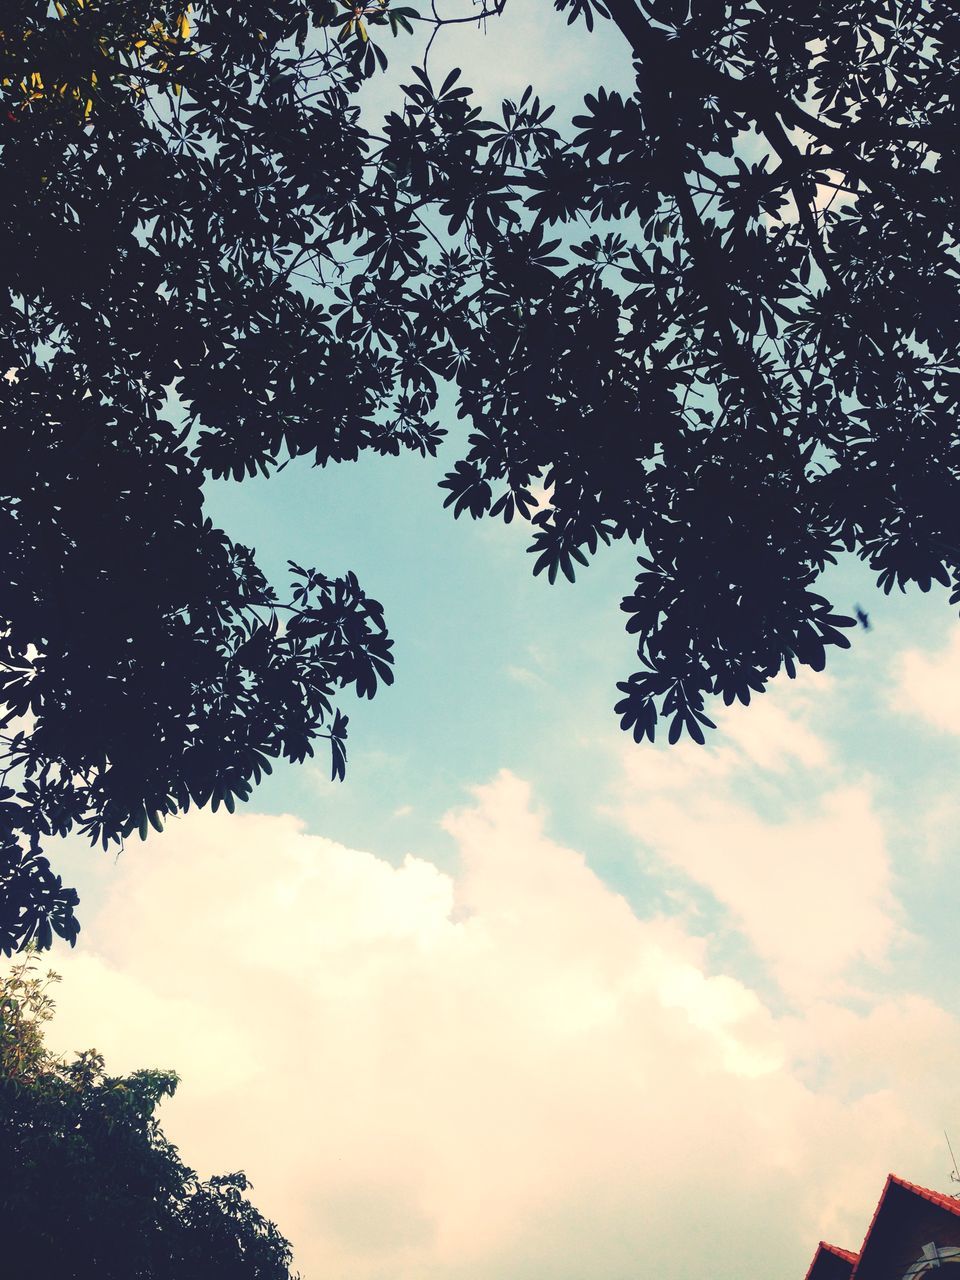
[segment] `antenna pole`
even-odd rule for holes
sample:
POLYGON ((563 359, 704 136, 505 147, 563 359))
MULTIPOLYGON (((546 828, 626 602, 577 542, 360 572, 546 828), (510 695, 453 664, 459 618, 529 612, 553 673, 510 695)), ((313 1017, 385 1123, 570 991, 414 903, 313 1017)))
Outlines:
POLYGON ((950 1175, 950 1180, 954 1182, 960 1183, 960 1168, 958 1168, 957 1160, 955 1155, 946 1130, 944 1130, 944 1136, 953 1165, 953 1170, 950 1175))

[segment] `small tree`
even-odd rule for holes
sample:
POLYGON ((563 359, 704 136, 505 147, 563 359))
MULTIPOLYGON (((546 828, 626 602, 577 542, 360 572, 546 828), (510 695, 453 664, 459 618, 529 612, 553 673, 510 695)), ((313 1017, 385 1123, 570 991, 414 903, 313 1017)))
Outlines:
POLYGON ((58 975, 37 976, 35 955, 28 954, 0 979, 0 1234, 4 1264, 11 1275, 32 1274, 75 1280, 129 1280, 134 1276, 149 1280, 289 1280, 290 1248, 275 1226, 261 1216, 244 1196, 248 1184, 242 1172, 201 1181, 164 1136, 155 1114, 159 1102, 174 1093, 178 1079, 173 1073, 146 1069, 124 1078, 107 1075, 102 1057, 93 1051, 79 1053, 70 1064, 44 1048, 43 1025, 54 1011, 49 989, 58 975))

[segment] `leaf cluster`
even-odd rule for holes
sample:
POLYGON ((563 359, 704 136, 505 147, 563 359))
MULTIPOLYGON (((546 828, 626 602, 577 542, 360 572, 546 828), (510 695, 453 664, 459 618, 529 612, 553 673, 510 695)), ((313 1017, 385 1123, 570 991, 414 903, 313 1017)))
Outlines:
POLYGON ((641 669, 619 686, 622 727, 650 740, 665 717, 671 743, 685 733, 703 743, 709 696, 749 703, 780 672, 823 668, 829 647, 848 647, 848 619, 814 587, 842 551, 866 560, 884 591, 940 584, 960 596, 960 401, 960 269, 957 168, 960 145, 960 22, 954 6, 871 0, 789 4, 612 0, 603 7, 556 5, 561 12, 615 24, 634 58, 635 88, 626 96, 602 86, 587 96, 571 137, 553 130, 532 91, 504 108, 502 122, 473 123, 465 97, 458 119, 431 108, 429 154, 444 159, 448 136, 466 158, 419 178, 465 243, 443 274, 445 323, 461 415, 471 423, 468 452, 441 483, 455 515, 531 518, 534 572, 571 579, 603 543, 625 538, 638 546, 640 574, 623 602, 641 669), (550 492, 549 505, 531 514, 531 485, 550 492), (465 194, 455 211, 438 202, 451 187, 465 194))
MULTIPOLYGON (((19 3, 4 15, 0 57, 0 165, 16 176, 0 217, 5 286, 0 301, 0 398, 0 687, 0 950, 77 937, 76 896, 52 871, 41 849, 44 839, 78 831, 105 848, 197 805, 234 809, 280 758, 303 762, 326 739, 334 778, 345 774, 347 717, 336 703, 344 689, 368 698, 392 678, 392 652, 381 609, 350 573, 336 578, 295 567, 287 599, 261 573, 252 550, 234 542, 204 514, 204 484, 211 479, 263 474, 304 453, 318 465, 356 458, 361 450, 434 449, 419 404, 397 422, 383 420, 383 396, 397 378, 393 360, 316 301, 326 270, 342 277, 335 246, 349 259, 376 202, 357 208, 369 144, 352 101, 367 73, 366 42, 333 39, 334 4, 299 1, 197 4, 70 0, 64 4, 19 3)), ((403 32, 408 10, 378 9, 379 26, 403 32)))

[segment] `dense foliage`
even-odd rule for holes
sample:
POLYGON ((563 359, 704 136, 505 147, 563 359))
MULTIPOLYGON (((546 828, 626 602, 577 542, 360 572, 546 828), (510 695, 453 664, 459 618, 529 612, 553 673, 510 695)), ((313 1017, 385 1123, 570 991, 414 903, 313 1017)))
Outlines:
POLYGON ((194 40, 193 16, 178 3, 68 1, 5 5, 0 46, 0 163, 9 180, 0 225, 6 288, 0 301, 0 428, 5 460, 0 477, 0 695, 9 785, 0 794, 0 950, 76 934, 75 894, 63 888, 41 852, 41 838, 77 829, 105 846, 189 806, 244 800, 277 756, 301 762, 321 734, 331 740, 334 776, 343 776, 347 719, 333 701, 344 687, 368 697, 391 676, 392 657, 381 611, 350 574, 336 581, 294 564, 291 590, 283 600, 261 574, 249 549, 233 543, 203 515, 204 476, 266 468, 281 449, 323 461, 424 442, 377 416, 384 380, 303 289, 303 273, 326 257, 331 223, 352 235, 363 157, 350 96, 360 82, 363 41, 304 51, 309 26, 334 15, 334 4, 232 3, 205 7, 203 45, 194 40))
POLYGON ((155 1112, 160 1101, 173 1093, 178 1080, 172 1073, 146 1070, 124 1078, 106 1075, 101 1055, 85 1051, 69 1064, 46 1050, 42 1025, 53 1013, 49 987, 56 975, 39 978, 30 955, 0 978, 0 1231, 4 1263, 10 1274, 125 1280, 289 1280, 290 1249, 283 1237, 246 1199, 247 1181, 242 1173, 201 1180, 182 1161, 161 1130, 155 1112))
MULTIPOLYGON (((546 127, 534 101, 504 112, 501 129, 484 131, 473 178, 474 251, 452 288, 461 405, 475 428, 470 455, 448 482, 458 507, 506 514, 530 477, 544 472, 553 486, 552 509, 535 517, 536 569, 567 572, 611 538, 627 537, 642 549, 635 589, 623 602, 642 668, 620 687, 622 726, 652 740, 659 715, 667 717, 671 742, 685 732, 703 742, 706 694, 746 702, 781 670, 824 666, 827 646, 849 644, 841 628, 850 626, 815 589, 818 576, 843 548, 867 560, 884 591, 939 582, 960 599, 960 440, 960 263, 957 252, 960 126, 960 13, 942 0, 803 0, 791 4, 672 0, 608 0, 592 9, 616 24, 633 53, 637 81, 631 97, 596 90, 566 141, 546 127), (497 186, 505 172, 534 222, 509 234, 497 186)), ((591 18, 590 0, 560 0, 557 7, 591 18)), ((431 191, 449 202, 450 175, 440 168, 431 191)))
POLYGON ((0 615, 7 629, 2 677, 14 795, 7 797, 7 909, 0 919, 0 947, 75 931, 71 900, 44 862, 36 841, 74 827, 107 842, 191 805, 245 798, 272 757, 304 758, 319 731, 331 735, 340 772, 345 721, 330 700, 346 684, 370 694, 390 669, 381 613, 351 578, 337 584, 304 569, 280 628, 277 597, 251 556, 203 520, 203 478, 268 473, 292 456, 350 461, 363 449, 436 451, 438 389, 451 382, 470 440, 443 483, 455 515, 532 518, 534 570, 569 576, 612 538, 637 544, 641 571, 625 605, 641 668, 620 686, 622 726, 652 740, 659 719, 702 742, 709 694, 746 702, 780 671, 821 667, 850 624, 816 588, 821 571, 845 548, 869 562, 884 590, 942 583, 960 600, 958 520, 960 16, 947 0, 603 0, 554 0, 577 40, 614 23, 634 58, 635 86, 627 96, 599 85, 565 137, 532 90, 487 121, 455 73, 438 84, 420 67, 377 133, 356 101, 361 82, 386 64, 382 37, 413 27, 413 10, 312 0, 148 4, 117 0, 33 2, 3 26, 0 72, 6 81, 0 164, 15 175, 0 220, 9 291, 0 302, 0 358, 16 371, 0 392, 0 428, 6 445, 0 511, 0 615), (551 504, 537 511, 532 487, 547 486, 551 504))

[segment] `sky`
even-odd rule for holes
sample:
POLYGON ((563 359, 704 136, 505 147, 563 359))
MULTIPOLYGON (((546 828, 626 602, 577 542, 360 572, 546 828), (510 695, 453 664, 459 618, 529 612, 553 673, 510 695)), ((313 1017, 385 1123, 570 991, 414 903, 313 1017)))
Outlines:
MULTIPOLYGON (((956 944, 960 739, 960 627, 943 594, 879 597, 862 565, 840 564, 826 588, 842 613, 860 604, 872 621, 822 674, 778 680, 748 708, 720 709, 709 745, 637 746, 619 730, 611 705, 634 660, 619 608, 636 572, 628 547, 610 548, 571 584, 532 578, 523 527, 456 521, 442 509, 441 460, 366 458, 338 469, 293 462, 277 477, 211 486, 208 510, 282 585, 287 558, 338 574, 350 568, 384 605, 397 653, 397 683, 351 713, 348 781, 332 785, 326 760, 278 770, 237 814, 190 814, 116 857, 68 840, 53 860, 81 893, 81 940, 50 958, 63 977, 49 1042, 62 1051, 97 1046, 113 1071, 172 1066, 183 1082, 161 1113, 166 1132, 201 1175, 244 1168, 256 1202, 292 1240, 303 1280, 569 1280, 802 1278, 820 1238, 857 1249, 888 1172, 949 1192, 951 1163, 942 1131, 960 1141, 960 1036, 956 944)), ((570 32, 547 5, 525 2, 484 39, 467 27, 440 38, 432 56, 435 73, 456 61, 493 101, 533 82, 569 116, 583 92, 627 74, 622 52, 607 39, 570 32)))

